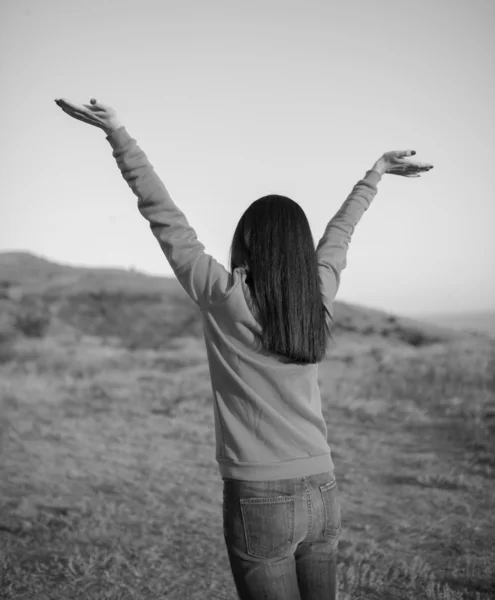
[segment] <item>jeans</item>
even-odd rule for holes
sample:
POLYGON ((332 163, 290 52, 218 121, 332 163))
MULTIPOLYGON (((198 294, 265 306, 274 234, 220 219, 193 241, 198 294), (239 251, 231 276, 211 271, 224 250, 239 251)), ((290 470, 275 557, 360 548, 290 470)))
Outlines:
POLYGON ((341 529, 340 503, 336 478, 333 471, 299 478, 268 481, 245 481, 223 478, 223 521, 224 537, 234 581, 240 600, 335 600, 337 596, 337 579, 336 564, 338 545, 341 529))

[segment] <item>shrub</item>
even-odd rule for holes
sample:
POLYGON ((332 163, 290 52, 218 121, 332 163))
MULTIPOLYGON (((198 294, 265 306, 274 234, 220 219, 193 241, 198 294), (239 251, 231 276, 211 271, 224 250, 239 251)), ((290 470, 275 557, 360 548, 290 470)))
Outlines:
POLYGON ((411 327, 403 325, 396 325, 394 332, 395 333, 395 337, 411 346, 418 347, 435 344, 436 343, 446 341, 441 338, 433 334, 419 328, 411 327))
POLYGON ((16 357, 15 346, 15 342, 17 337, 17 333, 12 327, 4 326, 0 326, 0 364, 6 363, 12 360, 16 357))
POLYGON ((14 319, 15 328, 27 337, 42 338, 45 334, 50 324, 51 316, 48 308, 44 306, 40 303, 36 303, 31 301, 24 301, 16 312, 14 319))

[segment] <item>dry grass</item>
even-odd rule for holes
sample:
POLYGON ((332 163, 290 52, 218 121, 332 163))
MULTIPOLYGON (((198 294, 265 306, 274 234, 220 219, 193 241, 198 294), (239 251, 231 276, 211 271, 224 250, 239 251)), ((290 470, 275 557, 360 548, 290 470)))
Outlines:
MULTIPOLYGON (((0 598, 28 600, 177 599, 236 599, 224 543, 221 519, 222 483, 214 457, 214 433, 210 383, 204 343, 201 337, 175 337, 166 349, 140 348, 135 350, 110 335, 105 338, 87 336, 58 321, 43 338, 16 337, 4 329, 0 339, 0 598)), ((340 489, 344 530, 339 551, 340 599, 486 600, 495 597, 495 482, 495 341, 480 337, 415 347, 382 338, 366 322, 367 335, 343 331, 336 335, 337 347, 319 370, 322 399, 340 489)))

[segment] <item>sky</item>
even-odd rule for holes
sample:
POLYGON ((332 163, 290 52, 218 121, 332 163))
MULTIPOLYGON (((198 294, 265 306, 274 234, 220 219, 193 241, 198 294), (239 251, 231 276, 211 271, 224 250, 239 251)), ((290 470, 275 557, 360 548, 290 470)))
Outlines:
POLYGON ((130 267, 152 275, 173 276, 173 272, 137 207, 137 200, 120 173, 104 132, 67 116, 54 102, 55 97, 86 104, 93 97, 113 107, 130 135, 135 138, 209 253, 228 268, 230 243, 239 217, 256 198, 272 193, 287 195, 301 205, 308 217, 316 246, 326 226, 357 182, 385 151, 415 149, 417 159, 435 165, 419 179, 384 174, 373 202, 356 227, 348 251, 348 260, 336 299, 407 316, 495 309, 495 196, 494 192, 495 96, 495 3, 491 0, 342 1, 322 0, 180 0, 3 0, 0 4, 1 150, 0 251, 27 251, 67 265, 130 267))

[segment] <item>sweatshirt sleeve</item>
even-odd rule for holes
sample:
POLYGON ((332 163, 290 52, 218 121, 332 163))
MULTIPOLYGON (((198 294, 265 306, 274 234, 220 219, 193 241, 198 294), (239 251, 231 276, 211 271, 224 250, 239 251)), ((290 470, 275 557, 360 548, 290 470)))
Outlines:
POLYGON ((381 179, 381 175, 377 171, 368 170, 363 179, 357 182, 348 197, 328 224, 316 249, 321 288, 324 304, 329 315, 333 320, 333 302, 340 285, 341 274, 347 264, 347 254, 350 241, 355 228, 377 192, 377 185, 381 179))
POLYGON ((204 252, 205 246, 198 241, 196 232, 189 224, 183 212, 176 206, 164 185, 145 155, 124 127, 120 127, 106 137, 113 149, 113 155, 124 178, 138 199, 138 208, 143 217, 149 221, 150 227, 180 284, 201 310, 211 303, 221 299, 227 286, 230 273, 210 255, 204 252))

